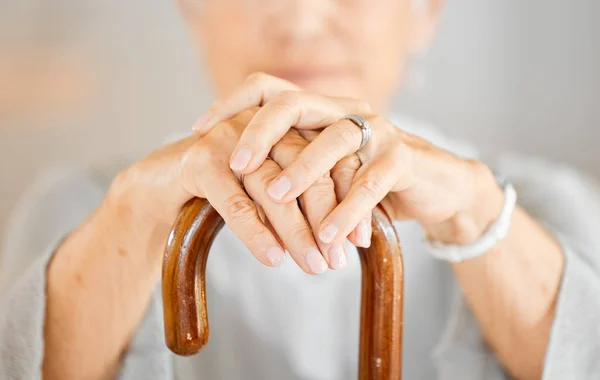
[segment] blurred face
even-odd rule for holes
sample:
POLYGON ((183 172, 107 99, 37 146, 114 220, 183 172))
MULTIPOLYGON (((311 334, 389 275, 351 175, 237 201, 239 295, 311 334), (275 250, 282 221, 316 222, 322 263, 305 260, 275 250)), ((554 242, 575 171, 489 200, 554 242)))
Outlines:
POLYGON ((423 1, 403 0, 180 0, 186 18, 191 26, 215 88, 219 94, 226 93, 242 83, 245 77, 254 72, 261 71, 289 80, 306 89, 334 96, 354 97, 370 101, 375 110, 384 110, 391 95, 400 82, 408 56, 424 47, 431 37, 439 0, 423 1))

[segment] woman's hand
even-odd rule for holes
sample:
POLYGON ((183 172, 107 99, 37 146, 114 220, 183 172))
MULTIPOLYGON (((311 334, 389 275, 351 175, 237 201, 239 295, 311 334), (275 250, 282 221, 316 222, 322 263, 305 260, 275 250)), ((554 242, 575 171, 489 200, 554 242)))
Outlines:
MULTIPOLYGON (((170 226, 184 203, 193 197, 206 198, 219 213, 233 232, 238 236, 260 262, 270 266, 278 266, 284 261, 286 249, 304 272, 316 274, 324 272, 328 265, 335 270, 346 266, 345 248, 341 242, 319 242, 314 236, 323 219, 338 205, 333 184, 328 172, 324 172, 303 189, 299 202, 276 202, 268 196, 265 189, 270 182, 279 175, 282 169, 290 166, 309 143, 295 130, 285 131, 273 147, 273 160, 263 160, 252 172, 242 176, 234 174, 229 166, 229 158, 248 123, 257 110, 246 110, 232 118, 219 123, 202 137, 192 136, 157 151, 124 172, 113 187, 112 194, 118 194, 119 202, 135 212, 135 225, 162 224, 170 226)), ((155 230, 154 225, 146 230, 155 230)))
MULTIPOLYGON (((414 219, 420 222, 432 239, 452 244, 467 244, 478 238, 492 221, 500 214, 504 197, 491 172, 486 166, 476 161, 461 159, 397 128, 383 117, 371 115, 366 108, 363 112, 348 112, 342 106, 349 101, 303 92, 278 79, 263 75, 255 75, 248 83, 230 96, 218 102, 195 128, 199 134, 207 133, 220 120, 252 106, 262 106, 249 123, 235 148, 230 164, 238 173, 251 174, 275 149, 271 148, 292 126, 312 141, 269 185, 267 192, 274 202, 286 204, 300 195, 323 173, 331 172, 340 204, 324 218, 318 229, 319 240, 324 243, 342 240, 379 202, 393 219, 414 219), (349 121, 339 119, 349 113, 359 114, 367 119, 372 129, 372 140, 356 154, 362 139, 361 129, 349 121), (323 128, 317 135, 313 130, 323 128)), ((463 292, 481 327, 484 337, 508 373, 517 378, 539 378, 542 372, 564 261, 560 247, 552 237, 521 209, 517 208, 513 214, 509 234, 483 256, 452 265, 463 292)))
MULTIPOLYGON (((465 225, 463 215, 479 201, 479 195, 491 189, 499 193, 492 174, 483 164, 460 158, 398 128, 385 118, 370 114, 369 106, 355 101, 357 112, 348 112, 348 105, 353 100, 334 98, 301 91, 290 83, 264 74, 255 74, 239 89, 213 106, 208 114, 194 128, 200 134, 208 133, 216 123, 249 107, 262 106, 249 123, 236 146, 230 161, 231 168, 241 174, 252 173, 261 165, 283 135, 293 127, 305 133, 324 128, 318 135, 310 134, 311 143, 298 155, 297 159, 274 178, 266 191, 274 202, 285 204, 299 196, 320 177, 331 171, 340 203, 321 223, 318 235, 322 243, 336 242, 350 234, 379 202, 394 219, 417 219, 429 233, 442 235, 444 231, 455 230, 456 223, 465 225), (356 154, 362 139, 361 129, 350 121, 339 119, 349 113, 358 113, 370 122, 373 135, 369 143, 356 154)), ((464 240, 476 238, 478 228, 471 228, 470 237, 462 236, 464 240)))
POLYGON ((316 274, 325 271, 328 265, 335 269, 346 266, 346 256, 343 244, 319 242, 314 236, 322 221, 337 205, 332 179, 326 174, 320 177, 304 191, 298 202, 279 203, 272 200, 266 193, 267 184, 294 162, 309 143, 294 129, 286 133, 273 148, 272 160, 267 160, 246 176, 235 175, 229 167, 229 158, 248 123, 254 116, 256 109, 250 109, 219 123, 202 137, 194 135, 164 147, 121 172, 113 182, 105 200, 58 248, 50 264, 48 271, 43 374, 48 379, 106 378, 117 372, 123 355, 148 305, 148 301, 160 276, 165 243, 174 221, 185 203, 195 197, 206 198, 225 220, 228 225, 261 263, 275 267, 283 262, 286 248, 304 272, 316 274), (89 329, 89 321, 97 321, 95 329, 89 329), (89 341, 98 342, 91 347, 89 341))

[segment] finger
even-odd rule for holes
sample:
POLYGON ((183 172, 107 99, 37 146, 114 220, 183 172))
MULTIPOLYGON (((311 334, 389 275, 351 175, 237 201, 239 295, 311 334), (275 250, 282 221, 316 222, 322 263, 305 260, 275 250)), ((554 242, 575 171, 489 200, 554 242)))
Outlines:
POLYGON ((277 204, 271 201, 265 190, 267 183, 280 172, 280 168, 273 160, 267 160, 257 171, 244 177, 244 186, 249 195, 263 208, 266 215, 287 250, 295 261, 306 273, 315 274, 323 273, 327 268, 327 264, 320 251, 311 229, 297 203, 293 202, 286 204, 277 204))
MULTIPOLYGON (((326 175, 318 179, 299 197, 299 204, 313 232, 313 236, 317 236, 318 230, 323 220, 337 205, 337 201, 335 191, 334 184, 330 176, 326 175)), ((291 130, 274 147, 271 153, 270 157, 282 168, 289 166, 308 143, 296 130, 291 130)), ((331 269, 344 269, 347 265, 347 255, 345 247, 345 238, 327 245, 317 240, 321 252, 325 253, 325 258, 328 262, 331 269)))
MULTIPOLYGON (((339 161, 331 171, 331 176, 335 184, 336 195, 339 203, 346 197, 346 196, 350 189, 355 176, 361 166, 361 162, 357 155, 351 155, 339 161)), ((358 224, 347 237, 350 242, 357 246, 366 248, 370 246, 372 230, 371 227, 371 219, 372 213, 370 212, 362 218, 358 224)))
POLYGON ((309 142, 313 141, 321 132, 320 130, 309 130, 297 129, 298 133, 305 139, 309 142))
MULTIPOLYGON (((324 176, 318 180, 303 194, 298 199, 300 206, 304 213, 312 230, 313 236, 317 236, 320 225, 325 218, 337 205, 334 190, 334 185, 332 179, 328 176, 324 176)), ((347 265, 347 254, 345 246, 345 238, 341 238, 329 244, 324 243, 317 239, 317 242, 325 256, 331 269, 344 269, 347 265)))
POLYGON ((342 120, 326 128, 298 155, 297 159, 284 170, 268 188, 268 194, 277 202, 287 202, 298 197, 313 183, 319 178, 330 172, 339 161, 357 151, 360 146, 362 139, 361 129, 349 120, 342 120))
POLYGON ((397 181, 395 173, 397 161, 398 157, 392 154, 383 155, 380 158, 365 165, 359 170, 351 187, 347 195, 322 223, 319 232, 319 239, 325 243, 337 239, 341 236, 347 236, 358 224, 362 218, 370 213, 376 206, 388 193, 397 181))
POLYGON ((243 85, 236 89, 230 94, 213 104, 208 112, 197 121, 193 128, 194 131, 200 134, 204 134, 218 123, 228 119, 245 109, 255 106, 261 106, 277 95, 282 91, 298 91, 299 87, 288 81, 263 73, 254 73, 247 77, 243 85))
MULTIPOLYGON (((275 229, 268 219, 264 210, 260 205, 255 203, 256 208, 257 206, 258 213, 260 218, 263 223, 271 232, 276 238, 282 247, 284 247, 283 243, 280 239, 275 229)), ((285 251, 286 257, 285 255, 286 260, 289 253, 285 251)))
POLYGON ((368 107, 364 102, 353 99, 334 98, 312 93, 295 91, 285 91, 272 100, 266 103, 257 113, 245 129, 232 155, 230 165, 232 169, 241 173, 249 173, 259 167, 267 156, 273 145, 281 139, 290 128, 294 127, 298 129, 319 129, 335 123, 346 114, 364 112, 368 107))
POLYGON ((285 251, 273 233, 262 222, 254 203, 245 192, 236 178, 230 172, 214 170, 206 172, 214 181, 215 186, 204 186, 204 191, 206 198, 222 217, 228 226, 240 239, 260 262, 269 266, 279 266, 285 261, 285 251))

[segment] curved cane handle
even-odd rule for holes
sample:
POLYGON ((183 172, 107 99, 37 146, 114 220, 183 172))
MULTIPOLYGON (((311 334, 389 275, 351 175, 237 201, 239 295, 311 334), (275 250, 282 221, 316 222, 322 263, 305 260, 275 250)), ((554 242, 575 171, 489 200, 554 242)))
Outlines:
MULTIPOLYGON (((222 219, 206 200, 197 198, 188 202, 183 208, 170 234, 164 257, 162 284, 166 344, 177 355, 193 355, 207 344, 209 333, 205 288, 205 268, 211 244, 224 223, 222 219)), ((359 368, 359 380, 382 380, 401 379, 403 310, 403 270, 402 257, 398 239, 389 217, 380 206, 373 211, 373 234, 371 248, 359 250, 362 267, 361 322, 359 368)))

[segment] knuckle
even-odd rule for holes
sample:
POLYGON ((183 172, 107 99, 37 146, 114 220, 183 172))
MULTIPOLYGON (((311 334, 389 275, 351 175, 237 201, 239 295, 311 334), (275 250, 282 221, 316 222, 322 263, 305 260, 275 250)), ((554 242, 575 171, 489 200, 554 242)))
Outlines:
POLYGON ((227 120, 221 121, 216 125, 214 129, 216 130, 219 135, 224 135, 228 137, 228 138, 239 137, 245 125, 243 117, 245 116, 244 111, 227 120))
POLYGON ((359 128, 353 125, 352 124, 353 128, 346 126, 336 124, 330 127, 331 132, 336 140, 339 141, 339 144, 349 147, 359 146, 361 141, 362 136, 359 128))
POLYGON ((319 199, 326 195, 335 195, 335 187, 334 182, 328 172, 326 175, 322 176, 313 183, 306 192, 308 197, 317 196, 319 199))
POLYGON ((358 113, 363 114, 371 114, 372 110, 370 105, 367 101, 361 100, 357 100, 356 103, 355 107, 356 107, 358 113))
POLYGON ((224 209, 230 220, 230 222, 242 222, 246 221, 253 216, 256 215, 256 207, 253 201, 249 198, 243 194, 236 194, 227 198, 224 203, 224 209))
POLYGON ((181 154, 180 159, 181 166, 188 166, 191 164, 195 164, 199 162, 203 162, 203 165, 214 166, 216 156, 213 152, 210 144, 204 141, 203 141, 189 147, 186 151, 181 154))
POLYGON ((224 120, 219 120, 209 132, 205 135, 200 138, 200 142, 206 144, 218 139, 222 136, 226 136, 229 137, 238 135, 239 137, 244 126, 239 119, 238 115, 224 120))
POLYGON ((224 107, 225 103, 223 99, 218 99, 213 102, 208 111, 213 114, 219 114, 222 108, 224 107))
POLYGON ((379 179, 372 176, 368 176, 361 181, 361 185, 359 186, 358 191, 361 195, 369 198, 377 201, 380 195, 383 191, 383 185, 379 179))
POLYGON ((308 161, 305 159, 300 159, 296 161, 294 165, 298 171, 302 173, 302 177, 307 181, 309 181, 313 180, 317 177, 318 177, 320 173, 318 173, 314 166, 312 162, 308 161))
POLYGON ((202 187, 201 179, 205 177, 202 173, 203 167, 204 169, 216 166, 215 159, 215 155, 211 154, 211 150, 208 144, 200 143, 199 144, 195 144, 182 153, 179 157, 179 173, 181 185, 188 193, 195 194, 200 194, 202 187), (202 165, 198 165, 198 163, 202 163, 202 165))
POLYGON ((275 144, 272 148, 270 152, 270 155, 275 161, 280 162, 285 159, 286 154, 289 147, 288 144, 283 143, 283 141, 278 142, 280 143, 275 144))
POLYGON ((270 232, 260 223, 257 220, 256 223, 253 223, 254 227, 250 226, 245 228, 244 231, 248 231, 244 234, 243 239, 247 245, 251 248, 256 247, 262 245, 261 243, 269 239, 270 237, 270 232))
POLYGON ((341 186, 348 186, 348 184, 352 181, 354 174, 355 173, 345 169, 336 169, 334 168, 331 172, 331 177, 338 187, 341 186))
POLYGON ((293 108, 297 107, 301 100, 301 94, 297 91, 292 91, 286 90, 279 95, 274 102, 278 107, 286 109, 293 108))
POLYGON ((242 132, 246 129, 248 125, 256 114, 259 107, 250 107, 252 108, 245 109, 235 115, 231 118, 223 122, 225 124, 229 126, 230 130, 235 131, 231 133, 238 137, 241 136, 242 132))
POLYGON ((140 173, 139 165, 135 164, 122 170, 117 173, 112 182, 112 186, 117 187, 124 187, 133 180, 134 182, 137 176, 138 178, 140 173))
POLYGON ((349 172, 353 174, 357 171, 359 170, 362 165, 360 158, 356 154, 352 154, 352 155, 346 157, 342 160, 337 163, 336 168, 337 169, 345 172, 349 172))
POLYGON ((321 176, 315 181, 315 185, 321 186, 325 186, 329 188, 333 188, 334 187, 334 183, 329 171, 321 176))
POLYGON ((346 157, 337 163, 331 171, 331 176, 336 184, 336 185, 349 186, 353 180, 357 172, 360 168, 361 164, 360 160, 356 154, 354 154, 346 157))
POLYGON ((288 228, 287 235, 290 241, 301 242, 310 237, 313 233, 312 229, 304 219, 300 221, 291 223, 288 228))
POLYGON ((351 182, 354 177, 356 173, 356 169, 349 166, 343 165, 338 165, 331 171, 331 175, 334 181, 335 182, 339 182, 345 184, 351 182))
POLYGON ((270 75, 263 72, 255 72, 251 74, 246 78, 246 83, 250 85, 260 85, 266 82, 272 78, 270 75))
POLYGON ((308 142, 294 129, 292 129, 277 143, 272 148, 270 153, 273 159, 280 164, 284 163, 286 166, 293 161, 308 144, 308 142))
POLYGON ((111 182, 110 189, 109 193, 114 195, 117 197, 123 196, 127 191, 130 188, 131 184, 139 183, 139 179, 142 174, 141 170, 137 164, 135 164, 118 172, 111 182))
POLYGON ((254 194, 258 195, 263 192, 266 187, 279 173, 281 171, 276 163, 271 160, 266 160, 260 168, 254 172, 244 176, 244 185, 246 189, 252 197, 256 199, 260 199, 262 197, 255 197, 254 194), (260 191, 256 190, 260 189, 260 191))

